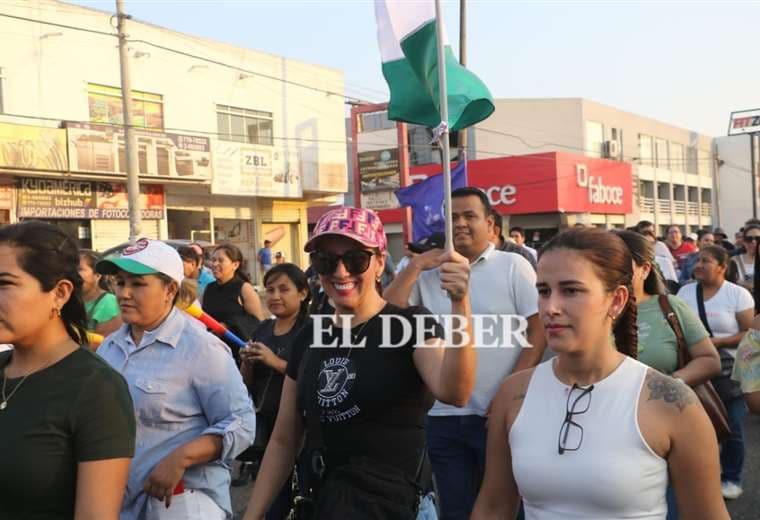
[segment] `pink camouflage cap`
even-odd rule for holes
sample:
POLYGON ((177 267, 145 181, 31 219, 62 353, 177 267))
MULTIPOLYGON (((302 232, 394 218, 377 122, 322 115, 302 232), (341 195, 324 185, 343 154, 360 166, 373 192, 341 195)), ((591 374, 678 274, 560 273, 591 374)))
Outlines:
POLYGON ((383 252, 387 250, 387 241, 382 222, 375 211, 367 209, 344 206, 328 211, 318 220, 311 238, 305 245, 304 249, 306 253, 314 251, 316 238, 326 235, 344 236, 358 242, 367 247, 376 248, 383 252))

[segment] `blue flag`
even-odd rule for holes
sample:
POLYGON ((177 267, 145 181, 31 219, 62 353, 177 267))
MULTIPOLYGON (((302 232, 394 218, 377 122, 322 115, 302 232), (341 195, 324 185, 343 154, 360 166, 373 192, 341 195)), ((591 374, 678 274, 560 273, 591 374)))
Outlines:
MULTIPOLYGON (((444 195, 443 174, 440 173, 429 177, 424 181, 396 190, 395 194, 401 206, 412 208, 413 218, 413 225, 412 240, 416 242, 425 238, 436 232, 444 232, 445 209, 443 203, 444 195)), ((466 159, 458 163, 451 173, 452 190, 467 186, 466 159)))

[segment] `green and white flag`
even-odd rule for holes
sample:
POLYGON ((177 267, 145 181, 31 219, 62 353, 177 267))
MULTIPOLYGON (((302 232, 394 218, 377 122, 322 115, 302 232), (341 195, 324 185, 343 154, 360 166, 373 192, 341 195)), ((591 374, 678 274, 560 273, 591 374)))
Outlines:
MULTIPOLYGON (((382 61, 382 72, 390 88, 389 119, 413 123, 435 128, 441 123, 440 111, 435 6, 434 0, 421 1, 375 0, 375 8, 378 27, 378 38, 382 61)), ((489 90, 478 77, 459 64, 446 40, 445 49, 446 78, 448 99, 449 129, 453 131, 468 127, 487 118, 495 109, 489 90)))

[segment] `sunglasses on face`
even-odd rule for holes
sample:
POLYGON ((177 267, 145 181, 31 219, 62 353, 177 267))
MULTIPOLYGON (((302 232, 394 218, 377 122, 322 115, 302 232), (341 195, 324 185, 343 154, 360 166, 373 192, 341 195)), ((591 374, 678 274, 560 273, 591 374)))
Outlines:
POLYGON ((351 250, 341 255, 326 251, 319 251, 311 253, 310 258, 311 262, 318 274, 325 275, 330 275, 334 273, 337 268, 339 261, 342 262, 347 271, 352 275, 360 275, 367 271, 370 265, 371 259, 374 253, 366 250, 351 250))
POLYGON ((743 238, 744 242, 755 242, 760 241, 760 236, 748 236, 743 238))

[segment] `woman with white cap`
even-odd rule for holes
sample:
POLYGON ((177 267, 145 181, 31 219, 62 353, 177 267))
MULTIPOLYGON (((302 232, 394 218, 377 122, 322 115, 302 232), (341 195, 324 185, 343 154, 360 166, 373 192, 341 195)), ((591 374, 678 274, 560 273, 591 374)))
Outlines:
POLYGON ((106 258, 96 265, 97 272, 115 276, 116 295, 125 325, 103 341, 98 353, 126 377, 134 403, 138 427, 136 454, 132 463, 121 515, 122 520, 164 519, 203 520, 225 519, 231 515, 229 467, 233 459, 253 442, 255 418, 250 399, 228 348, 174 305, 183 276, 183 262, 175 250, 163 242, 141 239, 117 256, 106 258))
MULTIPOLYGON (((380 218, 371 210, 343 206, 326 213, 317 223, 314 234, 305 246, 326 293, 335 307, 334 316, 314 316, 294 341, 294 349, 288 363, 278 416, 258 475, 245 520, 260 520, 290 474, 306 430, 309 448, 305 455, 319 478, 312 490, 318 490, 315 518, 414 519, 428 466, 425 462, 425 417, 435 398, 459 406, 466 403, 474 385, 475 355, 469 335, 456 330, 447 340, 463 348, 445 348, 443 329, 424 307, 398 308, 382 299, 379 284, 384 269, 387 241, 380 218)), ((441 287, 451 298, 451 314, 463 317, 464 328, 470 332, 469 262, 456 252, 440 251, 441 287)))

